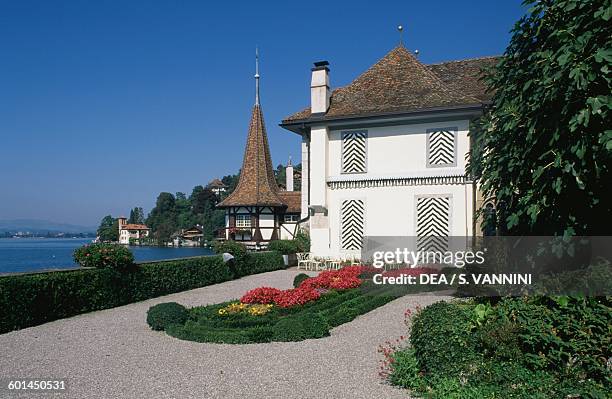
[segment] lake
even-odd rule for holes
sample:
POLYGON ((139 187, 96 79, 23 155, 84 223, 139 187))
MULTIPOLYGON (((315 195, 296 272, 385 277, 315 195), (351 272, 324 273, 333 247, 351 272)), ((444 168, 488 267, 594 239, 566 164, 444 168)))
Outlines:
MULTIPOLYGON (((23 272, 50 269, 72 268, 77 266, 73 260, 72 255, 75 249, 87 243, 91 243, 91 239, 68 239, 26 238, 0 238, 0 273, 23 272)), ((174 247, 129 247, 137 261, 144 261, 170 259, 213 254, 212 250, 206 248, 174 247)))

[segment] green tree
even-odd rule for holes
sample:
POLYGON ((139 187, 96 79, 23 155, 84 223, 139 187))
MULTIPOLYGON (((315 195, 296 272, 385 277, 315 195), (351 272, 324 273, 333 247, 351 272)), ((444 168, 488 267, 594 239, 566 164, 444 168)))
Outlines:
POLYGON ((177 215, 177 225, 179 229, 183 229, 188 228, 192 226, 196 223, 196 219, 192 209, 191 201, 187 198, 185 194, 181 192, 177 192, 176 195, 175 208, 177 215))
POLYGON ((99 226, 97 230, 97 235, 101 241, 118 241, 119 237, 118 226, 118 221, 110 215, 106 215, 101 221, 99 226))
POLYGON ((233 192, 237 185, 239 178, 240 170, 238 174, 224 176, 221 180, 227 187, 227 190, 225 194, 226 196, 233 192))
POLYGON ((193 213, 196 215, 204 213, 205 209, 210 206, 215 206, 217 202, 217 197, 211 189, 202 187, 201 185, 194 187, 190 199, 191 205, 193 213))
POLYGON ((568 236, 579 234, 605 234, 609 231, 612 220, 612 201, 610 188, 612 160, 612 134, 610 116, 612 104, 610 77, 612 57, 612 5, 610 0, 555 0, 541 1, 527 0, 525 4, 533 6, 528 13, 516 23, 510 44, 488 81, 495 93, 490 110, 482 119, 482 135, 473 141, 480 147, 471 163, 481 163, 480 177, 485 195, 496 198, 500 214, 497 220, 511 234, 561 234, 568 236))
POLYGON ((178 226, 176 204, 176 199, 171 193, 163 192, 159 194, 156 202, 156 206, 152 209, 147 219, 147 224, 152 230, 153 236, 157 241, 159 245, 162 245, 170 240, 171 235, 177 230, 178 226))
POLYGON ((142 208, 140 207, 134 207, 130 212, 130 216, 128 220, 128 223, 137 224, 143 224, 145 221, 144 212, 142 208))

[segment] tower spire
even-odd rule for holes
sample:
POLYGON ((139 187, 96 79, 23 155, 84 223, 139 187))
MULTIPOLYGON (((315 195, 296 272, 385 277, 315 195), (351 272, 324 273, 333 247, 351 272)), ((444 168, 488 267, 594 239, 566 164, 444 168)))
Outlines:
POLYGON ((254 76, 255 78, 256 92, 255 101, 255 105, 258 106, 260 105, 259 84, 259 77, 260 79, 259 70, 259 60, 258 47, 256 47, 255 58, 255 67, 256 71, 254 76))
POLYGON ((403 47, 404 46, 403 39, 403 27, 402 25, 398 25, 397 30, 398 28, 399 36, 399 46, 403 47))

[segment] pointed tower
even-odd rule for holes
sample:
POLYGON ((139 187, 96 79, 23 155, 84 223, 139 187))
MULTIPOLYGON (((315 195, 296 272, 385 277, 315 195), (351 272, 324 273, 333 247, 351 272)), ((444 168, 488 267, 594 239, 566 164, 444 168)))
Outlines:
POLYGON ((278 239, 279 233, 279 216, 287 206, 279 195, 279 189, 275 178, 263 116, 260 104, 258 56, 256 51, 256 67, 255 80, 256 86, 255 101, 249 126, 243 161, 238 183, 234 191, 217 206, 226 209, 226 231, 225 238, 256 243, 278 239))

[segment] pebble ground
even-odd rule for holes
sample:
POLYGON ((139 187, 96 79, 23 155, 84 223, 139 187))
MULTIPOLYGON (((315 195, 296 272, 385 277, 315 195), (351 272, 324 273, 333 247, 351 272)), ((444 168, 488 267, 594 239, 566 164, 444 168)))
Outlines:
POLYGON ((0 391, 0 398, 22 397, 87 398, 171 399, 206 398, 261 398, 376 399, 409 398, 407 392, 388 385, 378 375, 380 355, 377 351, 379 344, 406 334, 403 313, 408 308, 423 307, 449 297, 422 294, 403 297, 332 330, 329 337, 298 342, 241 345, 205 344, 178 340, 163 333, 150 330, 145 320, 148 308, 157 303, 175 301, 189 307, 216 303, 240 297, 247 290, 265 285, 285 289, 291 286, 296 270, 284 270, 249 276, 241 279, 157 298, 116 308, 86 314, 0 335, 0 380, 15 379, 65 379, 69 390, 62 393, 10 393, 5 389, 0 391))

